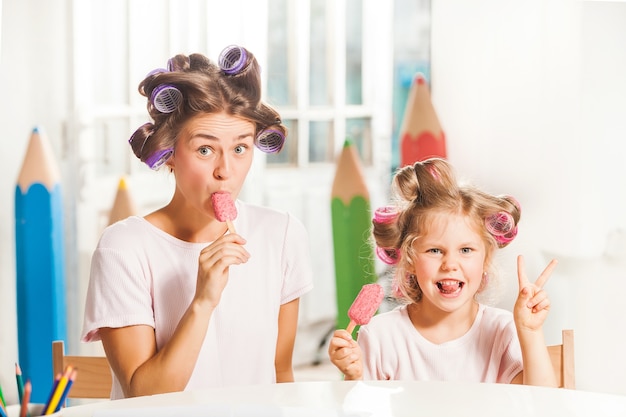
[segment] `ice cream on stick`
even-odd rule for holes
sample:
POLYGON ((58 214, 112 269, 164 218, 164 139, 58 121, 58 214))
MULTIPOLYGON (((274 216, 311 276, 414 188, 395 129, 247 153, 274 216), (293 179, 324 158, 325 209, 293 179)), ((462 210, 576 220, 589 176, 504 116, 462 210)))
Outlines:
POLYGON ((376 312, 380 305, 384 297, 384 291, 381 285, 373 283, 375 284, 365 284, 360 291, 348 311, 350 322, 346 330, 351 334, 356 325, 362 325, 367 324, 376 312))
POLYGON ((226 222, 228 229, 230 233, 236 233, 234 226, 232 222, 237 216, 237 210, 233 200, 232 199, 230 193, 222 191, 212 193, 211 198, 215 215, 217 220, 221 222, 226 222))

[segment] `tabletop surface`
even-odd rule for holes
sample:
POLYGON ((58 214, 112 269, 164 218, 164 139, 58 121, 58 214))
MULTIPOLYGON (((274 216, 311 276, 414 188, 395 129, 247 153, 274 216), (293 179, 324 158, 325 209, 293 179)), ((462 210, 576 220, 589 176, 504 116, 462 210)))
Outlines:
POLYGON ((626 416, 626 396, 562 389, 499 384, 444 382, 390 381, 316 381, 250 386, 229 387, 164 394, 120 400, 100 402, 65 408, 59 413, 65 417, 81 416, 108 417, 135 416, 167 417, 180 415, 209 417, 216 416, 248 417, 281 416, 288 417, 319 416, 354 417, 376 416, 387 417, 416 416, 512 416, 626 416))

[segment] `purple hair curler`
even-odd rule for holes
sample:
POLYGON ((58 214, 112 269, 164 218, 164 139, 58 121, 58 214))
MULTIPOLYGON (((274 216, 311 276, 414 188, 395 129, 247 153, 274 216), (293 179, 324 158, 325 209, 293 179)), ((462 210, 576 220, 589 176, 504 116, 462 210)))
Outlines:
POLYGON ((230 75, 234 75, 238 73, 243 70, 246 64, 247 60, 247 54, 245 49, 238 46, 232 45, 223 49, 220 55, 218 60, 218 64, 220 68, 225 74, 230 75))
POLYGON ((265 129, 258 134, 255 140, 255 145, 262 151, 266 153, 275 153, 279 152, 282 148, 285 140, 285 136, 281 131, 273 129, 265 129))
POLYGON ((156 170, 161 166, 172 156, 173 152, 173 148, 168 148, 156 151, 145 160, 145 162, 151 169, 156 170))
POLYGON ((179 89, 172 85, 168 84, 162 84, 153 89, 151 96, 151 100, 155 108, 162 113, 170 113, 176 110, 183 100, 183 96, 179 89))

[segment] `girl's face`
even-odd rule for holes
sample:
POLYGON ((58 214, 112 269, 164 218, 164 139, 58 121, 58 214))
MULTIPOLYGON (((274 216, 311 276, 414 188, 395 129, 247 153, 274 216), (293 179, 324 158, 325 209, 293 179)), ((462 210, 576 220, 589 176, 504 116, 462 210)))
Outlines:
POLYGON ((234 200, 238 195, 252 164, 255 128, 252 122, 224 113, 201 114, 194 117, 185 124, 179 133, 174 154, 167 163, 175 173, 177 193, 183 196, 186 205, 202 213, 214 216, 213 208, 210 196, 217 191, 229 191, 234 200))
POLYGON ((428 231, 423 238, 417 240, 413 246, 416 255, 414 259, 414 274, 423 293, 422 301, 425 305, 429 304, 442 311, 452 312, 464 307, 468 308, 472 306, 475 295, 481 287, 486 256, 486 248, 481 236, 472 226, 467 217, 459 214, 441 214, 433 218, 428 231))

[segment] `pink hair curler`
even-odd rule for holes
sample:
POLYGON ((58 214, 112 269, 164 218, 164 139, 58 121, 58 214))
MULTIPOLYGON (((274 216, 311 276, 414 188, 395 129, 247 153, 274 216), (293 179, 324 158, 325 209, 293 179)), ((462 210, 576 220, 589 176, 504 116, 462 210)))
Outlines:
POLYGON ((393 248, 383 248, 376 246, 375 251, 377 255, 385 264, 392 265, 396 264, 398 261, 398 251, 393 248))
POLYGON ((375 210, 374 215, 374 222, 381 224, 388 224, 394 221, 398 215, 397 209, 393 206, 384 206, 375 210))

